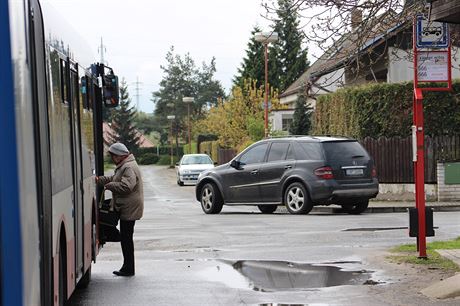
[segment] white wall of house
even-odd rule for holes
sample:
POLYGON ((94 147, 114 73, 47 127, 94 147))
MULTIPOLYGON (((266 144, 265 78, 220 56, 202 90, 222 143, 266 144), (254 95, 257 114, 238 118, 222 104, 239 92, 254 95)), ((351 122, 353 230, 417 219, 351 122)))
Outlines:
POLYGON ((280 98, 280 104, 287 105, 289 108, 289 106, 294 104, 297 99, 298 95, 297 93, 293 93, 293 94, 280 98))
MULTIPOLYGON (((288 103, 283 103, 289 108, 285 110, 279 110, 271 112, 270 116, 271 128, 274 131, 283 131, 281 130, 287 131, 286 125, 290 119, 292 121, 293 116, 295 108, 295 104, 296 100, 295 98, 294 100, 292 100, 288 103)), ((307 100, 310 105, 314 108, 315 108, 316 104, 316 100, 313 98, 309 97, 307 100)), ((290 97, 295 96, 297 99, 297 95, 293 95, 288 96, 290 97)))
POLYGON ((291 110, 281 110, 273 111, 271 114, 271 129, 275 131, 280 131, 284 130, 287 131, 287 129, 285 125, 283 129, 283 121, 284 119, 286 125, 287 121, 292 121, 294 110, 290 109, 291 110))
MULTIPOLYGON (((388 68, 387 83, 396 83, 409 81, 413 81, 414 77, 413 62, 412 58, 410 58, 407 51, 392 47, 390 47, 388 51, 389 59, 388 64, 388 68)), ((452 63, 453 67, 452 72, 452 78, 455 79, 460 78, 460 50, 455 47, 452 50, 452 63)))

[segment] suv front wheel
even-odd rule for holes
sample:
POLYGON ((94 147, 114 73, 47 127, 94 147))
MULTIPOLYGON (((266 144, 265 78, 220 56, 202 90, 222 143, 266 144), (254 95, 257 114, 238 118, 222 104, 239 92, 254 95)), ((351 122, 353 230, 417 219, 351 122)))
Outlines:
POLYGON ((288 186, 285 192, 284 199, 284 203, 289 213, 294 214, 307 214, 313 209, 313 205, 309 198, 306 190, 303 184, 298 182, 294 182, 288 186))
POLYGON ((221 212, 223 205, 223 201, 219 191, 216 185, 212 183, 207 183, 202 187, 200 195, 201 195, 200 199, 202 210, 207 214, 217 214, 221 212))

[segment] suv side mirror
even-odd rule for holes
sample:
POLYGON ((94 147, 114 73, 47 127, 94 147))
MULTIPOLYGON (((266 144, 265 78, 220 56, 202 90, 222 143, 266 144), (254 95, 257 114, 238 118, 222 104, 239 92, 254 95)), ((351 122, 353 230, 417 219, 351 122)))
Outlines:
POLYGON ((240 162, 236 160, 232 160, 230 166, 236 169, 240 169, 241 162, 240 164, 240 162))
POLYGON ((119 104, 119 87, 118 76, 117 76, 112 73, 111 74, 105 75, 103 77, 103 98, 104 106, 110 108, 117 107, 119 104))

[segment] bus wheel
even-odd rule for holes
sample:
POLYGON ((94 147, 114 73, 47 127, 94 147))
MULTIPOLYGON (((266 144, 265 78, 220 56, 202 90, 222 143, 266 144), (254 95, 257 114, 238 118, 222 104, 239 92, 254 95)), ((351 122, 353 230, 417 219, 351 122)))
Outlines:
POLYGON ((59 255, 59 305, 62 306, 66 304, 67 297, 66 274, 64 270, 66 266, 65 262, 66 262, 65 254, 62 245, 61 248, 59 255))

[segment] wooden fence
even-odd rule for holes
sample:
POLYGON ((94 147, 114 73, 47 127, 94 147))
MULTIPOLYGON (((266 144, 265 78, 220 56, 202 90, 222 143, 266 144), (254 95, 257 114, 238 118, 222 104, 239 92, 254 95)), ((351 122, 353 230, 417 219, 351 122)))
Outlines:
POLYGON ((236 156, 237 152, 235 149, 225 149, 219 148, 218 151, 218 161, 219 165, 229 162, 232 158, 236 156))
MULTIPOLYGON (((412 142, 411 137, 403 138, 395 137, 393 138, 381 138, 377 139, 367 138, 361 141, 363 145, 375 161, 379 181, 383 183, 414 183, 414 177, 412 155, 412 142)), ((436 170, 438 161, 449 161, 460 160, 460 136, 439 136, 435 137, 425 137, 425 183, 437 183, 437 175, 436 170)))

